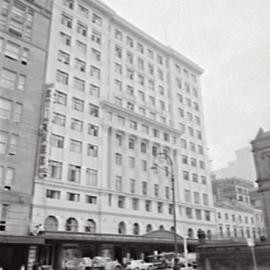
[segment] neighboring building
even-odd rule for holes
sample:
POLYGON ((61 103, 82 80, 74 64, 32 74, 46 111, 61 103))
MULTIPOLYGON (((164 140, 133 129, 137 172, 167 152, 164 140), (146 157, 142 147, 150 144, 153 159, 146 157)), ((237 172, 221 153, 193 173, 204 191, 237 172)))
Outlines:
POLYGON ((234 178, 232 177, 244 179, 254 182, 256 178, 256 173, 254 161, 252 153, 250 148, 246 147, 238 150, 235 152, 236 156, 236 160, 229 162, 227 167, 216 170, 212 173, 219 179, 226 178, 234 178))
POLYGON ((225 179, 212 179, 212 185, 213 193, 215 200, 216 201, 231 200, 235 200, 249 204, 250 204, 251 201, 249 192, 254 190, 254 186, 252 182, 246 180, 234 178, 227 178, 225 179))
POLYGON ((195 238, 200 228, 211 234, 216 228, 208 161, 201 94, 200 79, 202 69, 181 54, 155 40, 120 17, 112 10, 98 1, 81 1, 66 0, 54 1, 46 82, 49 86, 46 93, 43 123, 43 132, 40 139, 39 167, 36 173, 33 212, 33 224, 44 224, 45 231, 67 231, 64 240, 68 243, 76 232, 87 233, 142 235, 153 230, 163 229, 172 231, 172 206, 170 168, 156 157, 158 152, 166 152, 173 158, 176 183, 176 198, 177 232, 195 238), (164 166, 164 170, 150 170, 154 163, 164 166))
POLYGON ((1 256, 1 264, 4 269, 19 269, 19 265, 27 255, 28 249, 20 244, 35 243, 39 240, 28 238, 29 229, 34 178, 40 118, 40 111, 43 92, 46 66, 48 37, 50 22, 50 1, 2 0, 0 6, 0 181, 1 185, 0 194, 0 242, 6 245, 0 245, 0 254, 7 254, 16 256, 16 260, 10 256, 1 256), (10 247, 8 243, 16 244, 10 247))
POLYGON ((270 202, 270 131, 265 132, 263 129, 260 129, 257 134, 256 138, 251 142, 255 163, 257 175, 258 190, 261 194, 262 202, 267 233, 268 237, 270 234, 270 212, 269 208, 270 202))
POLYGON ((234 200, 229 201, 220 201, 215 203, 216 215, 216 220, 218 227, 218 238, 222 239, 226 239, 247 238, 260 239, 261 236, 265 236, 265 230, 263 214, 262 210, 254 208, 250 205, 234 200))

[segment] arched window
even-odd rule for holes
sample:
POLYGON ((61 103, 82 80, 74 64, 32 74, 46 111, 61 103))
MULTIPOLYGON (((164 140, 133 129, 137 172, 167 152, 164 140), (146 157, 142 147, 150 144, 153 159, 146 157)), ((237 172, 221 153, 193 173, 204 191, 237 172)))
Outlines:
POLYGON ((146 228, 146 232, 151 232, 153 229, 151 224, 148 224, 146 228))
POLYGON ((194 238, 194 233, 192 228, 189 228, 188 231, 188 238, 194 238))
POLYGON ((207 238, 210 239, 212 238, 212 234, 211 230, 207 230, 207 238))
POLYGON ((159 230, 165 230, 163 225, 160 225, 159 228, 159 230))
POLYGON ((170 231, 174 232, 175 231, 174 226, 171 226, 170 229, 170 231))
POLYGON ((85 228, 85 232, 95 233, 96 231, 96 224, 94 220, 90 219, 89 218, 86 222, 85 228))
POLYGON ((57 221, 56 217, 52 216, 49 216, 45 219, 44 226, 45 231, 57 231, 58 229, 58 219, 57 221))
POLYGON ((133 234, 135 235, 139 235, 140 231, 139 224, 138 223, 134 223, 133 226, 133 234))
POLYGON ((126 225, 123 221, 119 223, 118 228, 118 233, 121 234, 126 234, 126 225))
POLYGON ((68 218, 66 222, 65 227, 66 231, 77 232, 78 230, 78 223, 76 219, 71 217, 72 218, 68 218))

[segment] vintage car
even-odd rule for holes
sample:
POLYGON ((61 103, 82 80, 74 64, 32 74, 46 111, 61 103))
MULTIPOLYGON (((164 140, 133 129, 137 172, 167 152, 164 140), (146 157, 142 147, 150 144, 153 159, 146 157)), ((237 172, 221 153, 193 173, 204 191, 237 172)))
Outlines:
POLYGON ((154 263, 150 263, 143 261, 145 260, 132 260, 127 263, 126 270, 149 270, 154 269, 153 264, 154 263))
POLYGON ((92 267, 90 267, 94 270, 120 270, 122 269, 122 265, 116 260, 113 260, 109 257, 105 257, 97 256, 92 259, 92 267))

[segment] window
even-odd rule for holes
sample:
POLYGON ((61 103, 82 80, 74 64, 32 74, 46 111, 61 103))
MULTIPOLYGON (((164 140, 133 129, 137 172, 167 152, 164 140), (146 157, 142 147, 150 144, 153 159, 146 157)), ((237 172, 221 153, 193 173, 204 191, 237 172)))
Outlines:
POLYGON ((98 126, 92 124, 88 124, 88 134, 96 137, 98 136, 99 128, 98 126))
POLYGON ((200 196, 199 192, 195 192, 197 191, 193 192, 193 197, 195 205, 196 204, 200 204, 200 196))
POLYGON ((128 85, 127 86, 127 94, 131 96, 135 95, 134 94, 134 88, 132 86, 128 85))
POLYGON ((98 146, 90 144, 88 144, 87 147, 87 155, 94 157, 98 157, 98 146))
POLYGON ((127 109, 133 111, 134 111, 134 104, 131 102, 127 102, 127 109))
POLYGON ((49 161, 49 176, 52 178, 57 179, 61 179, 62 175, 62 163, 60 162, 54 161, 50 160, 52 161, 49 161))
POLYGON ((129 167, 130 168, 135 168, 135 158, 133 157, 129 157, 128 161, 129 167))
POLYGON ((195 158, 191 158, 191 166, 196 167, 197 167, 197 160, 195 158))
MULTIPOLYGON (((4 38, 0 37, 0 55, 3 51, 4 45, 4 38)), ((3 5, 2 8, 3 10, 3 5)))
POLYGON ((13 168, 8 167, 6 170, 6 175, 4 183, 4 189, 9 190, 10 190, 13 185, 14 185, 15 175, 15 169, 13 168))
POLYGON ((147 161, 145 160, 141 160, 142 170, 143 171, 147 171, 147 161))
POLYGON ((4 68, 1 73, 0 84, 1 86, 8 89, 13 90, 15 89, 16 81, 16 74, 15 72, 4 68))
POLYGON ((97 197, 96 196, 86 195, 85 198, 86 203, 91 204, 97 204, 97 197))
POLYGON ((20 122, 22 117, 22 104, 16 103, 14 107, 14 111, 13 120, 15 122, 20 122))
POLYGON ((162 70, 158 69, 157 73, 158 71, 158 79, 162 81, 164 80, 164 74, 162 70))
POLYGON ((157 205, 157 212, 159 213, 163 213, 163 203, 162 202, 158 202, 157 205))
POLYGON ((94 30, 92 30, 91 40, 95 43, 99 45, 101 44, 101 33, 98 32, 94 30))
POLYGON ((128 36, 127 35, 126 41, 128 46, 132 48, 134 45, 133 39, 128 36))
POLYGON ((137 50, 138 52, 143 54, 144 52, 144 48, 142 44, 138 43, 137 44, 137 50))
POLYGON ((188 157, 186 155, 182 155, 182 163, 184 164, 188 164, 188 157))
POLYGON ((158 91, 160 95, 164 95, 165 94, 164 87, 159 85, 158 87, 158 91))
POLYGON ((99 115, 99 107, 93 104, 89 104, 89 114, 94 117, 98 117, 99 115))
POLYGON ((122 48, 121 47, 116 45, 115 48, 115 56, 119 58, 122 58, 122 48))
POLYGON ((185 208, 186 216, 188 219, 192 219, 193 217, 192 208, 187 207, 185 208))
POLYGON ((92 23, 93 23, 99 26, 102 26, 102 18, 96 14, 94 12, 92 15, 92 23))
POLYGON ((138 58, 138 69, 143 70, 144 68, 144 60, 140 58, 138 58))
POLYGON ((204 161, 199 161, 199 165, 201 169, 204 169, 205 167, 205 165, 204 161))
POLYGON ((56 199, 60 199, 61 192, 57 190, 47 189, 46 192, 46 196, 47 198, 56 199))
POLYGON ((195 209, 195 216, 197 220, 201 220, 202 218, 202 211, 199 209, 195 209))
POLYGON ((58 229, 58 223, 57 219, 53 216, 50 216, 46 217, 44 224, 44 227, 46 231, 57 231, 58 229))
POLYGON ((98 171, 94 169, 87 168, 86 171, 86 182, 85 182, 87 186, 97 186, 98 175, 98 171))
POLYGON ((51 136, 51 144, 53 147, 62 148, 64 147, 64 137, 59 135, 53 134, 51 136))
POLYGON ((68 28, 72 28, 72 18, 69 16, 63 13, 62 12, 61 20, 61 24, 67 27, 68 28))
POLYGON ((118 207, 121 208, 125 208, 125 197, 123 196, 118 196, 118 207))
POLYGON ((209 201, 208 194, 203 194, 203 202, 204 206, 208 206, 209 205, 209 201))
POLYGON ((86 68, 86 63, 83 61, 77 58, 75 58, 75 69, 76 69, 82 72, 85 72, 86 68))
POLYGON ((135 193, 136 185, 136 180, 134 179, 129 179, 130 181, 130 193, 135 193))
POLYGON ((142 193, 143 195, 147 195, 147 182, 143 181, 142 184, 142 193))
POLYGON ((158 184, 154 184, 154 194, 157 198, 159 195, 159 185, 158 184))
POLYGON ((130 128, 134 130, 137 130, 137 122, 135 121, 130 120, 130 128))
POLYGON ((145 142, 141 142, 141 153, 146 153, 147 151, 147 143, 145 142))
POLYGON ((187 141, 185 139, 181 138, 180 143, 181 147, 185 149, 187 149, 187 141))
POLYGON ((23 91, 25 88, 26 80, 26 76, 21 74, 20 74, 18 78, 17 89, 23 91))
POLYGON ((127 60, 128 64, 132 64, 131 65, 133 64, 133 54, 129 52, 127 52, 127 60))
POLYGON ((6 204, 2 204, 1 211, 0 227, 0 231, 5 231, 6 229, 6 224, 8 216, 8 212, 9 212, 10 205, 6 204))
POLYGON ((187 171, 183 171, 183 179, 185 180, 189 180, 189 172, 187 171))
MULTIPOLYGON (((9 147, 9 154, 11 155, 15 155, 17 151, 18 146, 19 136, 15 134, 11 134, 10 138, 9 147)), ((0 146, 1 144, 1 139, 0 141, 0 146)), ((1 137, 1 132, 0 135, 1 137)), ((1 154, 1 149, 0 152, 1 154)))
POLYGON ((122 155, 118 153, 116 153, 115 156, 115 164, 117 165, 121 165, 122 163, 122 155))
POLYGON ((72 109, 73 109, 77 111, 83 112, 84 110, 84 101, 80 99, 73 97, 72 100, 72 109))
POLYGON ((5 55, 6 57, 11 59, 18 60, 20 53, 20 46, 12 42, 8 41, 6 42, 5 55))
POLYGON ((76 182, 78 183, 80 182, 81 172, 81 167, 79 166, 74 165, 70 164, 68 166, 68 181, 72 182, 76 182))
POLYGON ((211 219, 210 211, 206 210, 204 211, 205 213, 205 219, 206 221, 210 221, 211 219))
POLYGON ((122 177, 120 176, 116 176, 115 181, 115 189, 118 191, 122 191, 122 177))
POLYGON ((86 18, 88 18, 89 14, 89 10, 83 6, 82 5, 78 5, 78 8, 79 14, 86 18))
POLYGON ((64 93, 57 90, 55 92, 54 98, 54 102, 58 104, 65 105, 63 106, 67 105, 67 95, 64 93))
POLYGON ((191 203, 191 191, 190 190, 186 190, 184 191, 185 197, 185 202, 191 203))
POLYGON ((128 145, 129 149, 135 149, 135 140, 133 138, 129 138, 128 145))
POLYGON ((7 120, 11 118, 11 114, 12 102, 8 100, 1 98, 0 99, 0 119, 5 119, 7 120))
POLYGON ((157 55, 157 62, 162 65, 163 65, 163 57, 159 55, 157 55))
POLYGON ((138 77, 138 83, 142 86, 144 86, 144 76, 143 76, 139 74, 138 77))
POLYGON ((67 85, 68 83, 69 75, 66 73, 62 71, 58 70, 57 71, 56 78, 57 82, 67 85))
MULTIPOLYGON (((78 230, 78 221, 74 218, 69 218, 66 222, 65 227, 66 231, 68 231, 77 232, 78 230)), ((79 201, 79 198, 79 194, 71 195, 67 194, 67 199, 69 200, 70 197, 76 197, 76 200, 79 201), (77 197, 76 195, 77 195, 78 195, 77 197)), ((73 200, 75 199, 70 199, 73 200)))
POLYGON ((80 194, 76 193, 67 192, 67 199, 68 201, 72 201, 79 202, 80 200, 80 194))
POLYGON ((63 44, 67 46, 71 46, 71 36, 68 35, 62 32, 60 32, 60 39, 63 44))
POLYGON ((8 134, 8 132, 2 131, 0 131, 0 154, 5 154, 7 150, 8 134))
POLYGON ((70 63, 70 55, 60 50, 59 49, 57 58, 58 62, 60 62, 64 64, 69 65, 70 63))
POLYGON ((91 96, 98 97, 100 96, 100 88, 98 86, 91 84, 90 86, 89 93, 91 96))
POLYGON ((92 58, 96 61, 100 62, 101 60, 101 52, 97 50, 92 48, 91 51, 92 58))
POLYGON ((61 114, 57 113, 54 112, 53 117, 53 118, 52 122, 57 125, 61 126, 65 126, 65 116, 61 114))
POLYGON ((74 77, 74 88, 77 90, 84 92, 85 88, 85 81, 80 79, 76 77, 74 77))
POLYGON ((81 36, 85 37, 87 36, 87 32, 88 30, 87 26, 81 23, 82 22, 77 22, 77 34, 78 32, 81 36))
POLYGON ((75 140, 71 139, 70 142, 70 150, 71 152, 80 153, 82 152, 82 142, 75 140))
POLYGON ((128 69, 127 70, 127 78, 131 80, 135 79, 134 78, 134 72, 132 70, 128 69))
POLYGON ((132 198, 132 209, 135 210, 139 210, 139 199, 135 198, 132 198))
POLYGON ((71 9, 74 9, 74 0, 64 0, 64 6, 65 6, 71 9))
POLYGON ((192 181, 196 183, 198 182, 198 175, 196 173, 192 173, 192 181))
POLYGON ((115 38, 121 41, 122 41, 123 36, 122 32, 117 29, 115 29, 115 35, 114 33, 115 38))
POLYGON ((114 102, 116 105, 121 106, 122 106, 122 102, 123 103, 121 98, 117 97, 115 97, 114 102))
POLYGON ((81 42, 77 40, 76 41, 76 51, 82 54, 86 54, 87 50, 87 46, 86 44, 81 42))
POLYGON ((152 64, 148 63, 147 69, 148 67, 148 72, 150 75, 154 75, 154 66, 152 64))
POLYGON ((100 69, 94 66, 91 66, 90 69, 90 73, 91 77, 95 78, 96 79, 100 79, 100 69))
POLYGON ((151 212, 152 208, 151 210, 152 206, 152 202, 150 200, 146 200, 145 203, 145 211, 147 212, 151 212))
POLYGON ((74 130, 81 132, 83 131, 83 122, 74 118, 71 118, 71 129, 74 130))

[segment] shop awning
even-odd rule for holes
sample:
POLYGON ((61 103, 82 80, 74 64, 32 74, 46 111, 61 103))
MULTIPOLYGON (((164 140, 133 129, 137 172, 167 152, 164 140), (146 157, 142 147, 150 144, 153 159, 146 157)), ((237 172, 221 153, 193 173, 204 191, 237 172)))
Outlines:
POLYGON ((23 236, 5 235, 0 235, 0 245, 3 244, 34 244, 41 245, 45 244, 45 240, 43 236, 23 236))

